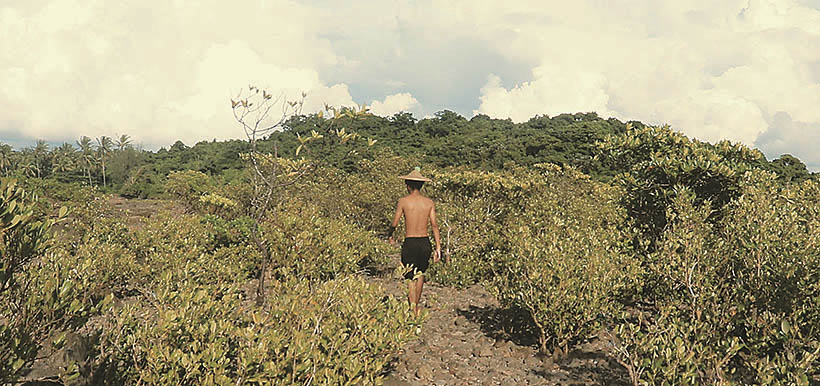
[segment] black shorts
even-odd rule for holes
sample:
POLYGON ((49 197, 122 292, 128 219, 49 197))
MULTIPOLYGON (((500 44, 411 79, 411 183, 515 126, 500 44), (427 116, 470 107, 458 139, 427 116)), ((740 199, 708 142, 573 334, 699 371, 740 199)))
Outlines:
POLYGON ((432 251, 432 246, 429 237, 407 237, 404 241, 401 251, 401 261, 404 266, 411 269, 405 275, 405 279, 412 279, 415 275, 415 271, 425 272, 429 266, 429 262, 432 251))

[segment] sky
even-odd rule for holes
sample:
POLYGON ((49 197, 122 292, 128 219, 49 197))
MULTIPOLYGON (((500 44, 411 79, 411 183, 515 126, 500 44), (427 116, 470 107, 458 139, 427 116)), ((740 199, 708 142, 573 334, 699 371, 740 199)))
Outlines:
POLYGON ((179 139, 190 145, 202 140, 241 138, 244 134, 231 114, 230 99, 250 83, 292 100, 307 92, 304 112, 316 111, 326 104, 341 106, 366 104, 379 116, 408 110, 419 119, 448 108, 468 118, 480 114, 522 122, 533 116, 595 111, 601 116, 670 126, 690 136, 711 142, 727 139, 759 148, 771 159, 787 152, 798 157, 814 171, 820 170, 820 87, 820 0, 661 0, 497 1, 465 0, 389 1, 327 1, 121 0, 0 0, 0 141, 26 147, 38 139, 73 142, 81 135, 91 136, 128 134, 146 149, 166 147, 179 139))

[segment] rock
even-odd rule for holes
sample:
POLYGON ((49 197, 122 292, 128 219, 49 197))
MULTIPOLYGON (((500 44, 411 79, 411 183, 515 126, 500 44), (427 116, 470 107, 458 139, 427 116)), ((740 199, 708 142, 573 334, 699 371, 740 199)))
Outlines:
POLYGON ((481 346, 473 348, 473 353, 472 351, 473 356, 478 357, 490 357, 494 354, 493 353, 492 349, 487 345, 481 345, 481 346))
POLYGON ((524 358, 533 354, 533 350, 531 348, 527 347, 514 345, 512 348, 511 353, 512 356, 520 358, 524 358))
POLYGON ((384 379, 384 386, 412 386, 409 382, 402 380, 397 377, 390 375, 384 379))
POLYGON ((460 345, 454 348, 455 352, 455 354, 459 356, 460 357, 464 358, 468 357, 471 353, 471 352, 470 348, 466 345, 460 345))
POLYGON ((437 372, 433 375, 433 383, 437 385, 448 385, 453 384, 455 379, 448 372, 441 371, 437 372))
POLYGON ((468 323, 467 319, 463 316, 460 316, 456 318, 454 322, 455 326, 460 327, 467 325, 468 323))
POLYGON ((498 385, 499 383, 495 380, 489 377, 482 380, 481 383, 482 386, 498 385))
POLYGON ((432 378, 434 374, 432 368, 427 364, 423 363, 418 366, 418 368, 416 371, 416 376, 421 379, 426 380, 428 380, 432 378))
POLYGON ((538 367, 542 365, 542 361, 538 358, 534 356, 529 356, 525 357, 524 362, 528 367, 538 367))

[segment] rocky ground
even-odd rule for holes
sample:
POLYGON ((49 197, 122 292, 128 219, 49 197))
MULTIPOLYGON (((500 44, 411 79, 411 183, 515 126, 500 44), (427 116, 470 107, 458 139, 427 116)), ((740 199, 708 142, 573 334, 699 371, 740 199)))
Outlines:
MULTIPOLYGON (((427 317, 418 340, 405 347, 386 379, 386 385, 537 385, 568 384, 587 385, 591 384, 628 385, 628 372, 610 356, 604 340, 593 337, 563 356, 537 354, 537 337, 531 319, 524 313, 501 309, 494 297, 478 286, 461 290, 425 283, 422 299, 427 317)), ((405 283, 387 272, 369 278, 383 287, 388 294, 402 298, 406 297, 405 283)))

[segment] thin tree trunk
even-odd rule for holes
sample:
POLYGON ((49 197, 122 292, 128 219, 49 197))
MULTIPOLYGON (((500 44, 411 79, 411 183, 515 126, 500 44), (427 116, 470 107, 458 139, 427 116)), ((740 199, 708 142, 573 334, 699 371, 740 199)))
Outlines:
POLYGON ((270 249, 262 241, 259 234, 255 234, 253 237, 256 244, 258 248, 262 254, 262 261, 260 265, 260 270, 258 279, 257 292, 256 302, 257 306, 263 306, 265 299, 265 277, 268 265, 270 258, 270 249))

